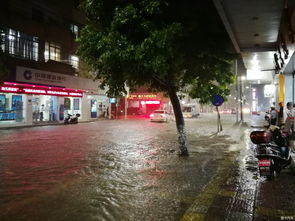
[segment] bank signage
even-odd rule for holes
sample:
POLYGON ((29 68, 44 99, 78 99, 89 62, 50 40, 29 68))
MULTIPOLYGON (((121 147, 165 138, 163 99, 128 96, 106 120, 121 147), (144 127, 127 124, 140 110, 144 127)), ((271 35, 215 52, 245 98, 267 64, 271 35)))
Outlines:
POLYGON ((41 86, 39 87, 34 85, 30 86, 26 84, 27 85, 19 85, 15 86, 12 84, 8 84, 6 85, 0 86, 0 92, 6 93, 10 93, 29 94, 48 95, 54 96, 58 96, 77 97, 83 97, 83 91, 79 90, 62 88, 56 88, 41 86))
POLYGON ((16 81, 23 82, 39 84, 43 84, 61 86, 66 86, 67 81, 68 81, 67 76, 60 74, 57 73, 44 71, 30 68, 22 67, 18 66, 17 68, 16 66, 16 81))

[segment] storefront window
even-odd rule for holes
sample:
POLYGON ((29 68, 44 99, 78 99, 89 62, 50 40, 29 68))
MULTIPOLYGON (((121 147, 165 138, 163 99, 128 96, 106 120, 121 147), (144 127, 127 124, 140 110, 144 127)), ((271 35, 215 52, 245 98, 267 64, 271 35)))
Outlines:
POLYGON ((33 122, 52 121, 56 121, 57 119, 57 97, 55 96, 35 95, 34 94, 32 98, 33 118, 33 122))
POLYGON ((74 98, 70 97, 68 98, 64 98, 64 110, 65 116, 68 114, 74 115, 77 114, 81 114, 81 98, 74 98))
POLYGON ((4 112, 5 108, 5 95, 4 94, 0 94, 0 112, 4 112))
POLYGON ((76 110, 80 110, 80 100, 78 99, 73 99, 73 109, 76 110))
POLYGON ((71 102, 70 98, 65 98, 64 101, 64 109, 66 110, 70 110, 71 108, 71 102))
POLYGON ((91 100, 91 118, 96 118, 97 116, 97 101, 95 100, 91 100))
POLYGON ((23 97, 21 96, 23 95, 4 94, 0 94, 0 121, 14 121, 19 122, 23 121, 24 117, 23 97))

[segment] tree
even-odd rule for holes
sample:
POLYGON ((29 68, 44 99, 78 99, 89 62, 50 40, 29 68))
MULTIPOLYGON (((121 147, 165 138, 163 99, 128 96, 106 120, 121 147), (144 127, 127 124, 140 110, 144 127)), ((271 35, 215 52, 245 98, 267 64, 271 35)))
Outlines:
POLYGON ((215 74, 215 80, 213 75, 212 78, 209 82, 206 78, 199 79, 201 78, 196 79, 195 78, 187 91, 191 98, 198 98, 200 103, 203 104, 210 104, 214 95, 221 95, 225 100, 226 101, 227 100, 227 96, 230 95, 230 91, 229 86, 232 83, 234 83, 234 76, 230 70, 230 65, 225 62, 226 68, 228 71, 223 74, 215 74))
POLYGON ((174 111, 180 146, 180 155, 188 155, 184 121, 177 92, 196 79, 207 79, 208 82, 224 71, 219 69, 230 56, 226 50, 229 46, 229 39, 214 7, 212 1, 178 0, 84 0, 81 4, 87 18, 87 23, 81 33, 79 40, 79 53, 82 58, 97 74, 97 79, 101 80, 103 86, 109 85, 108 93, 114 96, 122 95, 125 91, 124 84, 132 88, 137 86, 148 85, 151 90, 165 92, 169 95, 174 111))

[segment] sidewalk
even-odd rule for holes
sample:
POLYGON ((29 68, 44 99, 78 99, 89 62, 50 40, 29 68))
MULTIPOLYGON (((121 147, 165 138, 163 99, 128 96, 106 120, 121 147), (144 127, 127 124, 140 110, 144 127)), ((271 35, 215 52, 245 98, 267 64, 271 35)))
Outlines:
POLYGON ((239 151, 229 153, 226 159, 216 173, 216 174, 197 197, 192 205, 182 216, 181 221, 200 221, 204 220, 213 221, 222 221, 226 220, 239 221, 246 221, 253 220, 257 221, 268 220, 295 220, 295 182, 295 174, 294 165, 282 171, 273 181, 269 181, 259 176, 257 165, 257 160, 254 155, 253 150, 254 147, 249 139, 249 135, 253 127, 263 127, 264 123, 258 116, 247 120, 248 127, 244 127, 244 134, 242 134, 238 145, 242 147, 239 151))

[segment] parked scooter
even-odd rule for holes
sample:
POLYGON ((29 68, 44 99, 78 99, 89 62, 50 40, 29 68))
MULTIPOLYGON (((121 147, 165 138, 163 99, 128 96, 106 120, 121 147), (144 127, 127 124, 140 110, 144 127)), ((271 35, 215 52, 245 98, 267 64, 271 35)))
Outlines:
POLYGON ((256 156, 258 159, 258 164, 260 176, 265 176, 269 179, 274 178, 275 174, 279 172, 286 167, 291 163, 292 159, 290 155, 290 149, 288 146, 288 134, 283 133, 281 129, 275 126, 270 126, 268 130, 264 131, 255 131, 251 132, 250 136, 251 140, 256 146, 256 156))
POLYGON ((75 116, 74 116, 70 114, 68 114, 66 118, 64 120, 64 124, 77 124, 78 123, 78 119, 80 116, 80 114, 75 114, 75 116))

